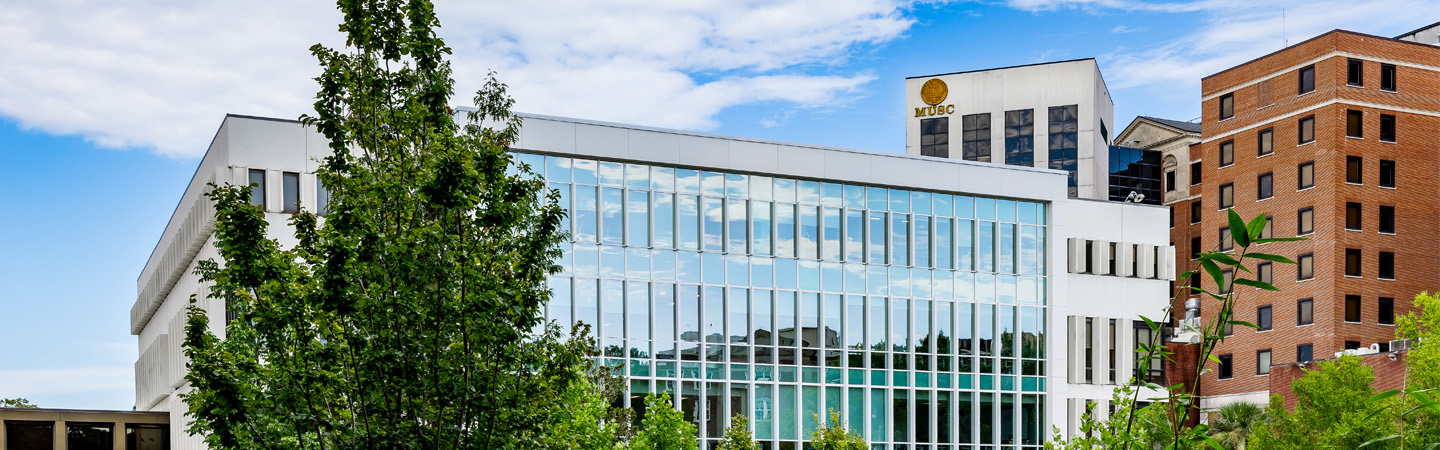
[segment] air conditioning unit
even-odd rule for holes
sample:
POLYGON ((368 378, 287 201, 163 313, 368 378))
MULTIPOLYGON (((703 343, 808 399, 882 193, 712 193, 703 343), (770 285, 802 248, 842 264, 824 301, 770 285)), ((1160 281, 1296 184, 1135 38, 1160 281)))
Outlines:
POLYGON ((1391 340, 1389 347, 1391 352, 1409 351, 1412 348, 1414 343, 1411 339, 1404 339, 1400 340, 1391 340))

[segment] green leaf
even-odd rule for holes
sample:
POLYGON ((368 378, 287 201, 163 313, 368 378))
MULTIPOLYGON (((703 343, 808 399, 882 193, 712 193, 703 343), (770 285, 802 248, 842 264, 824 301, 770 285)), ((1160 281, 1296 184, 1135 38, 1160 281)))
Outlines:
POLYGON ((1261 214, 1252 219, 1246 228, 1248 232, 1248 239, 1252 242, 1260 236, 1267 221, 1265 215, 1261 214))
POLYGON ((1247 230, 1246 223, 1233 208, 1227 210, 1229 228, 1232 239, 1237 246, 1242 247, 1248 247, 1250 243, 1250 237, 1247 233, 1239 231, 1247 230))
POLYGON ((1215 281, 1215 285, 1221 287, 1225 286, 1225 277, 1223 271, 1212 260, 1206 259, 1200 260, 1201 266, 1213 279, 1215 281))
POLYGON ((1141 314, 1140 317, 1146 324, 1147 328, 1153 331, 1160 331, 1160 325, 1147 317, 1141 314))
POLYGON ((1239 268, 1246 272, 1250 272, 1250 270, 1242 265, 1240 261, 1229 255, 1224 253, 1216 253, 1211 255, 1210 259, 1230 266, 1239 268))
POLYGON ((1388 398, 1393 397, 1401 393, 1400 389, 1392 389, 1387 391, 1381 392, 1374 395, 1368 399, 1368 402, 1374 403, 1388 398))
POLYGON ((1232 325, 1236 325, 1248 327, 1258 330, 1261 328, 1259 326, 1249 322, 1236 320, 1230 320, 1228 323, 1232 325))
POLYGON ((1215 450, 1226 450, 1215 440, 1209 436, 1205 436, 1204 441, 1207 445, 1215 450))
POLYGON ((1239 278, 1234 280, 1234 284, 1240 285, 1249 286, 1269 291, 1279 291, 1279 289, 1269 283, 1262 282, 1255 280, 1239 278))
POLYGON ((1391 435, 1385 437, 1374 439, 1361 444, 1358 448, 1364 448, 1373 444, 1393 439, 1401 437, 1398 435, 1391 435))
POLYGON ((1302 237, 1283 237, 1281 238, 1273 238, 1257 239, 1252 242, 1258 244, 1270 243, 1275 242, 1290 242, 1305 241, 1310 239, 1302 237))
POLYGON ((1245 257, 1255 259, 1291 264, 1296 264, 1296 262, 1286 257, 1282 256, 1264 253, 1260 253, 1246 253, 1245 257))

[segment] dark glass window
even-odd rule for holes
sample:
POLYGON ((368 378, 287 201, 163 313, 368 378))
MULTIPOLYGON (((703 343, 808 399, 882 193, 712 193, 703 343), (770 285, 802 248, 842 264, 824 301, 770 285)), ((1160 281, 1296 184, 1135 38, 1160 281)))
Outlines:
MULTIPOLYGON (((66 422, 66 430, 67 450, 112 450, 114 446, 114 423, 86 423, 66 422)), ((10 447, 17 449, 21 447, 10 447)))
POLYGON ((1362 138, 1363 136, 1363 112, 1356 110, 1347 110, 1346 119, 1347 128, 1346 129, 1347 137, 1362 138))
POLYGON ((1218 103, 1219 109, 1219 119, 1224 120, 1233 117, 1234 113, 1234 95, 1232 93, 1223 95, 1219 99, 1218 103))
POLYGON ((939 117, 941 118, 922 119, 920 124, 921 130, 921 156, 929 156, 947 158, 949 157, 948 146, 948 134, 949 130, 948 117, 939 117))
POLYGON ((1362 229, 1362 208, 1361 204, 1353 202, 1346 202, 1346 229, 1351 230, 1358 230, 1362 229))
POLYGON ((1363 86, 1363 61, 1356 59, 1349 59, 1347 65, 1347 84, 1353 86, 1363 86))
POLYGON ((1394 65, 1386 64, 1381 64, 1381 90, 1394 92, 1396 89, 1396 68, 1394 65))
POLYGON ((1034 109, 1029 109, 1005 112, 1005 140, 1006 164, 1034 167, 1034 109))
POLYGON ((1379 257, 1378 278, 1383 279, 1391 280, 1395 279, 1394 266, 1395 260, 1393 252, 1379 252, 1379 257))
POLYGON ((1257 151, 1260 156, 1271 154, 1274 150, 1273 145, 1273 129, 1265 129, 1267 130, 1260 131, 1257 136, 1257 151))
POLYGON ((1297 235, 1303 235, 1313 233, 1313 206, 1300 209, 1297 213, 1297 235))
POLYGON ((1379 139, 1384 142, 1396 142, 1396 117, 1393 115, 1388 115, 1382 114, 1380 117, 1380 134, 1379 139))
POLYGON ((1234 141, 1226 141, 1221 143, 1219 149, 1219 167, 1223 167, 1231 165, 1234 163, 1234 141))
POLYGON ((1272 318, 1272 306, 1267 305, 1257 308, 1256 326, 1257 325, 1260 331, 1265 331, 1273 329, 1272 318))
POLYGON ((1299 144, 1303 144, 1311 142, 1314 140, 1314 116, 1308 116, 1299 120, 1298 139, 1299 144))
POLYGON ((1257 199, 1265 199, 1273 197, 1273 173, 1265 173, 1257 177, 1257 199))
POLYGON ((1394 298, 1380 297, 1378 303, 1378 315, 1377 320, 1378 324, 1391 325, 1395 324, 1394 307, 1394 298))
POLYGON ((1201 237, 1197 236, 1191 238, 1191 260, 1198 259, 1199 254, 1202 252, 1202 246, 1201 237))
POLYGON ((1380 186, 1385 187, 1392 188, 1396 186, 1396 177, 1395 162, 1393 161, 1381 160, 1379 166, 1380 170, 1379 179, 1380 186))
POLYGON ((1192 186, 1201 183, 1202 165, 1200 162, 1195 162, 1191 164, 1191 174, 1190 183, 1192 186))
POLYGON ((1354 350, 1360 348, 1360 341, 1346 340, 1348 341, 1344 341, 1344 350, 1354 350))
POLYGON ((1078 105, 1068 105, 1049 108, 1048 134, 1049 138, 1049 168, 1068 172, 1069 176, 1068 182, 1069 196, 1074 197, 1078 195, 1077 173, 1078 149, 1078 105))
POLYGON ((1171 170, 1165 172, 1165 186, 1166 192, 1172 192, 1176 190, 1175 171, 1171 170))
POLYGON ((1297 280, 1307 280, 1313 278, 1313 254, 1311 253, 1300 254, 1297 260, 1297 280))
POLYGON ((299 197, 299 174, 292 172, 282 172, 282 179, 283 207, 283 212, 290 213, 295 213, 299 211, 300 204, 299 197))
POLYGON ((48 450, 54 448, 54 422, 37 422, 4 420, 6 445, 9 449, 43 449, 48 450))
POLYGON ((1379 216, 1378 231, 1381 233, 1395 234, 1395 208, 1392 206, 1383 206, 1379 206, 1379 216))
POLYGON ((1190 223, 1193 224, 1200 223, 1202 216, 1202 200, 1196 200, 1191 203, 1191 214, 1190 223))
POLYGON ((1297 346, 1297 362, 1306 362, 1313 361, 1313 344, 1303 344, 1297 346))
POLYGON ((1257 264, 1256 269, 1256 279, 1261 282, 1268 283, 1273 283, 1273 274, 1272 263, 1267 261, 1257 264))
POLYGON ((127 424, 125 432, 126 450, 165 450, 170 448, 169 435, 169 425, 127 424))
MULTIPOLYGON (((316 210, 317 214, 326 214, 330 212, 331 193, 317 176, 316 181, 316 210)), ((561 207, 568 209, 568 204, 564 205, 561 207)))
POLYGON ((1315 69, 1313 65, 1299 69, 1298 74, 1298 94, 1303 94, 1314 91, 1315 87, 1315 69))
POLYGON ((1303 163, 1298 166, 1298 176, 1297 174, 1298 184, 1297 189, 1302 189, 1309 188, 1314 186, 1314 163, 1313 161, 1303 163))
POLYGON ((1344 311, 1344 320, 1347 322, 1353 322, 1357 323, 1361 322, 1361 297, 1358 295, 1345 295, 1344 311))
POLYGON ((1218 237, 1219 243, 1219 247, 1221 251, 1228 251, 1233 249, 1233 239, 1230 233, 1229 227, 1223 227, 1219 229, 1218 237))
POLYGON ((1345 276, 1362 276, 1361 262, 1362 260, 1362 253, 1361 249, 1345 249, 1345 276))
POLYGON ((1272 361, 1272 353, 1270 349, 1257 350, 1257 367, 1256 365, 1257 375, 1268 375, 1270 372, 1270 368, 1272 361))
POLYGON ((1219 209, 1224 210, 1233 207, 1233 183, 1228 183, 1221 186, 1219 190, 1220 195, 1220 199, 1219 209))
POLYGON ((1220 362, 1218 372, 1218 377, 1221 379, 1229 379, 1233 378, 1233 366, 1232 361, 1233 359, 1231 354, 1225 354, 1218 357, 1220 362))
POLYGON ((1356 156, 1346 156, 1346 183, 1363 184, 1363 161, 1362 157, 1356 156))
POLYGON ((1309 298, 1298 300, 1297 307, 1297 325, 1306 325, 1313 324, 1313 300, 1309 298))
POLYGON ((1140 203, 1159 205, 1163 197, 1161 186, 1161 160, 1162 156, 1160 151, 1118 146, 1109 146, 1109 181, 1108 192, 1110 201, 1126 201, 1133 192, 1143 195, 1140 203))
POLYGON ((266 206, 266 171, 258 169, 250 169, 248 173, 248 180, 251 187, 251 204, 265 208, 266 206))

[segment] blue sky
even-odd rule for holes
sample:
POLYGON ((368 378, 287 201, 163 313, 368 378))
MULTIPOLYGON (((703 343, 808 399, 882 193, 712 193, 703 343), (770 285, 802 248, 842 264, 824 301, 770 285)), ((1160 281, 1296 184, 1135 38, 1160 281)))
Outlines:
MULTIPOLYGON (((1188 121, 1198 116, 1199 78, 1337 27, 1389 37, 1440 19, 1440 2, 1419 0, 1345 1, 1218 0, 1188 3, 1135 2, 1123 0, 1041 0, 926 2, 891 0, 804 0, 707 2, 546 0, 442 3, 437 7, 454 55, 458 92, 473 92, 489 68, 510 84, 520 111, 883 151, 903 151, 904 77, 1089 57, 1097 58, 1116 105, 1116 130, 1140 114, 1188 121)), ((0 199, 9 211, 0 220, 0 397, 26 397, 45 407, 131 409, 136 339, 128 333, 128 312, 136 296, 136 279, 224 113, 294 118, 305 112, 313 92, 314 66, 306 48, 317 41, 335 45, 337 15, 327 2, 254 1, 236 5, 145 0, 118 6, 101 1, 31 2, 9 5, 0 22, 0 134, 0 199)))

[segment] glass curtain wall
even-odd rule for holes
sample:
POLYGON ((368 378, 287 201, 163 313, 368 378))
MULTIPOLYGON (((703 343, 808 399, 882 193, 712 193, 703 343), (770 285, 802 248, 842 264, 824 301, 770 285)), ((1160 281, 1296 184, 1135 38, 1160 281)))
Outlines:
POLYGON ((800 450, 828 411, 834 411, 878 449, 931 450, 1039 449, 1044 440, 1046 275, 1047 209, 1042 203, 517 153, 517 160, 527 164, 559 192, 572 240, 563 244, 562 272, 552 277, 547 317, 567 327, 577 321, 594 325, 604 364, 625 371, 633 406, 647 393, 669 391, 706 446, 714 445, 734 414, 748 415, 763 449, 800 450))

